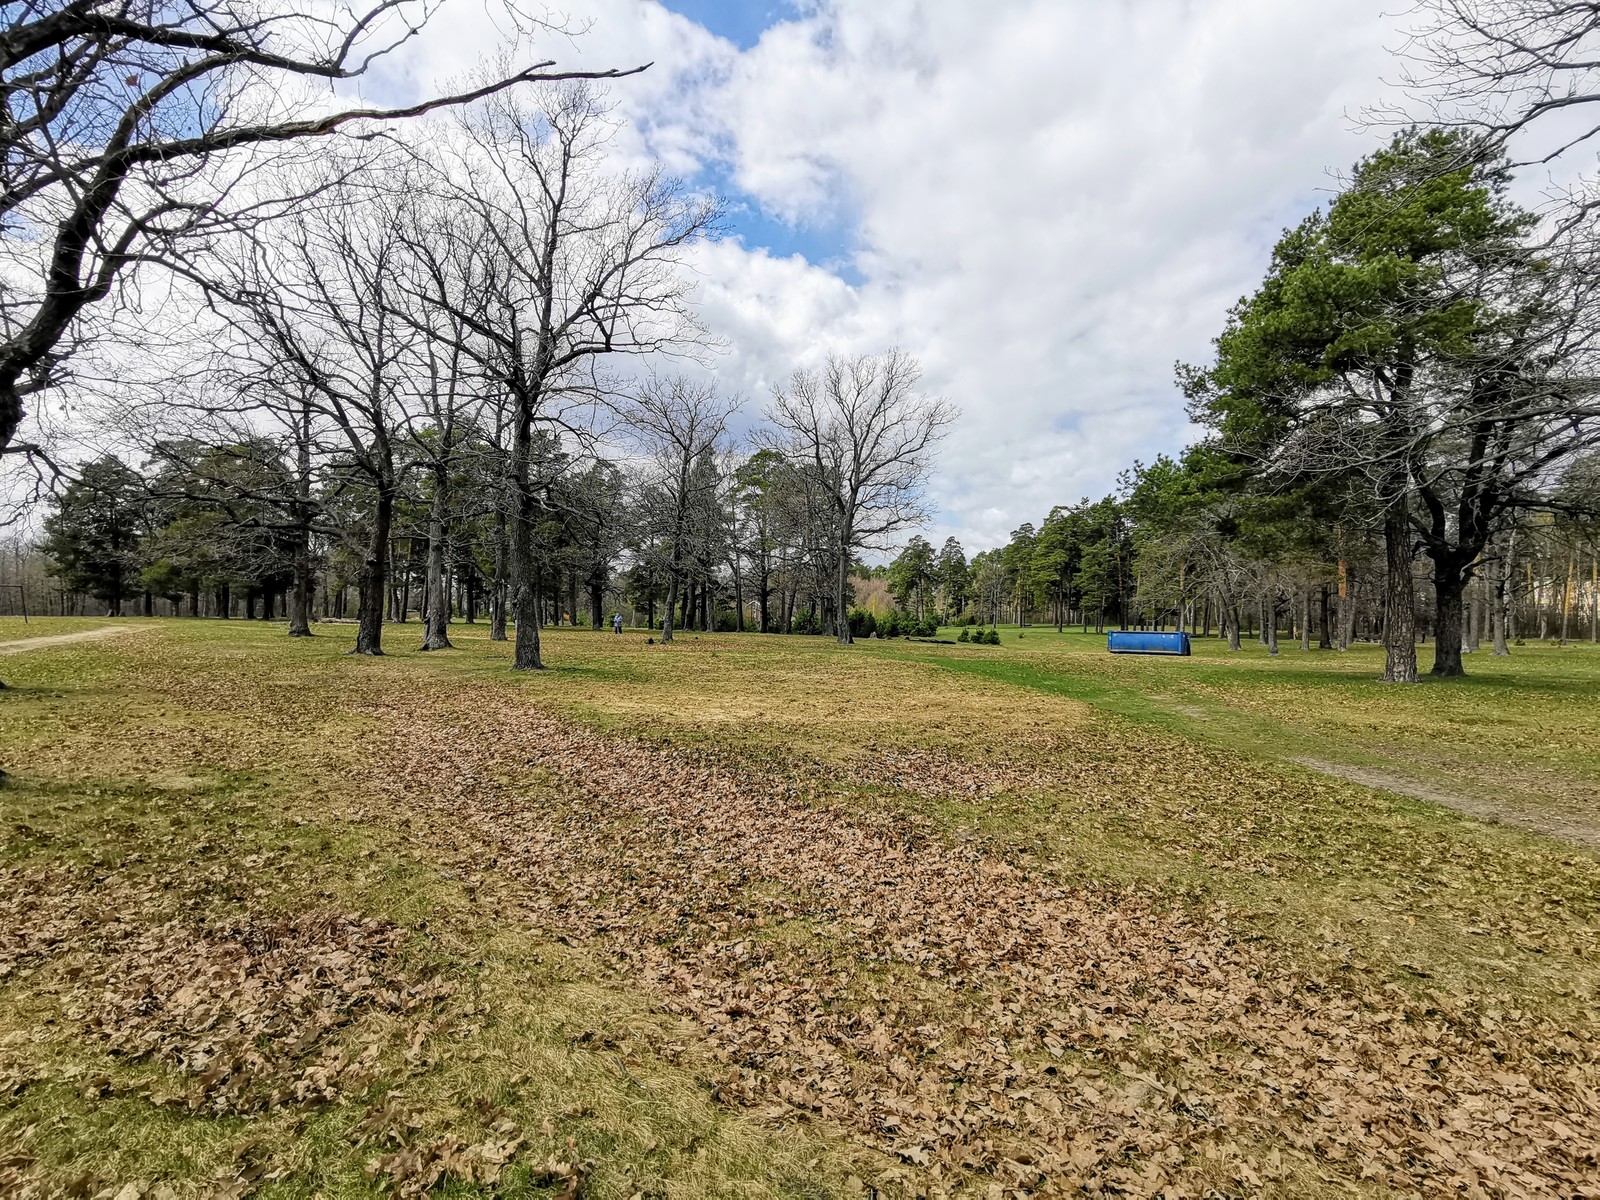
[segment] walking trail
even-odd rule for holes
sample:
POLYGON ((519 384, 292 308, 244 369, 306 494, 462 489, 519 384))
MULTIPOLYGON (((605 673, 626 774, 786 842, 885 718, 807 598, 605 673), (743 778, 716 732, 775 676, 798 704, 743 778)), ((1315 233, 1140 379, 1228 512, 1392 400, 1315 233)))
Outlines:
POLYGON ((0 655, 15 654, 34 649, 99 639, 131 630, 133 626, 121 625, 113 625, 94 629, 64 634, 43 636, 0 642, 0 655))
POLYGON ((1600 849, 1600 818, 1521 810, 1484 798, 1462 794, 1407 776, 1377 768, 1334 762, 1311 757, 1292 757, 1292 761, 1320 773, 1372 788, 1438 804, 1479 819, 1509 825, 1600 849))

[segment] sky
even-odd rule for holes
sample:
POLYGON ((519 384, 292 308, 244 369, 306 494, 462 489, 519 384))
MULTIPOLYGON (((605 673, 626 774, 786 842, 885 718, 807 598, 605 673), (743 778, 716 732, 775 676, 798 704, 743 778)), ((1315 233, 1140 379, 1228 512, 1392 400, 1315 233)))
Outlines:
MULTIPOLYGON (((544 39, 541 54, 583 68, 654 64, 610 89, 625 128, 617 152, 660 162, 698 187, 719 191, 729 201, 729 236, 694 252, 700 314, 726 347, 709 368, 756 420, 773 387, 827 357, 902 348, 922 363, 924 390, 955 402, 962 414, 944 446, 931 493, 938 516, 927 537, 958 536, 969 553, 1004 543, 1019 524, 1040 521, 1054 505, 1107 494, 1132 462, 1178 452, 1195 436, 1174 381, 1175 362, 1204 362, 1231 305, 1259 282, 1278 234, 1331 196, 1340 173, 1394 131, 1363 124, 1363 110, 1398 98, 1400 23, 1378 4, 1343 0, 1007 0, 993 5, 936 0, 576 0, 565 6, 569 36, 544 39)), ((436 22, 397 69, 419 90, 469 71, 503 37, 499 25, 467 0, 436 22)))

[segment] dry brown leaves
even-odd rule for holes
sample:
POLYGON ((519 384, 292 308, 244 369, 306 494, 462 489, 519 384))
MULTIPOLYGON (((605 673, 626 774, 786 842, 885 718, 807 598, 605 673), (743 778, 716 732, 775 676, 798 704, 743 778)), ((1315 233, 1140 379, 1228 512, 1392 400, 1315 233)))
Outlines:
POLYGON ((842 1126, 903 1164, 887 1181, 906 1189, 1197 1195, 1207 1188, 1254 1191, 1276 1180, 1301 1191, 1368 1180, 1410 1195, 1600 1196, 1600 1099, 1593 1029, 1562 1029, 1540 1015, 1442 995, 1428 1001, 1295 973, 1267 949, 1236 940, 1223 914, 1182 916, 1137 893, 1086 886, 1067 890, 998 859, 949 845, 902 818, 864 818, 815 804, 792 780, 723 768, 652 746, 605 737, 521 708, 502 693, 439 693, 392 702, 373 714, 398 734, 374 749, 374 783, 386 803, 431 811, 491 849, 484 865, 520 880, 531 919, 552 933, 600 948, 700 1026, 721 1069, 719 1094, 778 1119, 803 1113, 842 1126), (532 768, 555 772, 564 783, 559 800, 530 800, 505 783, 532 768))
MULTIPOLYGON (((410 1132, 419 1122, 408 1119, 389 1124, 392 1101, 369 1114, 357 1133, 363 1137, 379 1136, 401 1143, 397 1149, 382 1155, 367 1167, 369 1176, 382 1176, 399 1196, 424 1195, 448 1175, 466 1182, 492 1185, 498 1181, 504 1165, 510 1161, 524 1141, 511 1120, 496 1121, 487 1140, 471 1146, 453 1136, 404 1144, 410 1132)), ((583 1177, 582 1168, 552 1160, 544 1171, 544 1182, 551 1186, 573 1180, 569 1194, 574 1194, 583 1177)))
POLYGON ((1023 763, 1003 761, 973 762, 949 750, 922 747, 907 749, 870 747, 856 775, 859 782, 895 788, 917 795, 933 797, 990 798, 1005 793, 1034 793, 1049 785, 1047 777, 1023 763))
MULTIPOLYGON (((389 923, 338 912, 309 912, 284 920, 251 915, 218 924, 184 912, 164 920, 159 916, 184 889, 175 879, 102 878, 79 868, 25 866, 0 870, 0 976, 32 976, 32 991, 59 995, 66 1015, 118 1057, 162 1063, 186 1081, 183 1091, 149 1093, 151 1100, 219 1113, 244 1113, 282 1105, 313 1105, 359 1093, 375 1076, 383 1043, 373 1039, 354 1055, 330 1036, 369 1011, 410 1014, 431 1005, 451 989, 448 983, 407 980, 391 962, 406 932, 389 923)), ((81 1080, 85 1094, 106 1095, 113 1084, 108 1077, 81 1080)))

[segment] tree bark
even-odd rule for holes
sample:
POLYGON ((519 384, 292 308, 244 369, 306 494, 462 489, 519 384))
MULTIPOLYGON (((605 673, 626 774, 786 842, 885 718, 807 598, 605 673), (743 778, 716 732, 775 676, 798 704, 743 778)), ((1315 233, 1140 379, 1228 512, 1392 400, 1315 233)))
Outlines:
POLYGON ((1413 553, 1408 507, 1403 498, 1392 502, 1383 524, 1386 556, 1384 623, 1385 668, 1383 678, 1385 682, 1414 683, 1418 681, 1416 646, 1415 600, 1411 572, 1413 553))
POLYGON ((507 641, 507 616, 508 600, 507 521, 503 504, 496 503, 496 530, 494 544, 493 576, 490 598, 490 641, 507 641))
POLYGON ((310 561, 309 547, 304 540, 304 530, 296 531, 296 544, 293 557, 293 578, 288 597, 288 637, 311 637, 313 632, 309 629, 312 597, 312 571, 310 561))
POLYGON ((445 570, 449 532, 449 485, 447 465, 441 461, 433 464, 434 492, 429 514, 425 593, 427 609, 424 622, 424 635, 420 650, 431 651, 452 648, 448 633, 450 601, 445 570))
POLYGON ((512 526, 511 563, 511 605, 516 626, 516 634, 512 667, 516 670, 542 670, 539 622, 539 590, 541 585, 534 541, 537 518, 537 503, 531 481, 532 417, 536 405, 532 397, 520 394, 516 398, 515 427, 511 475, 516 506, 512 526))
POLYGON ((371 533, 358 577, 358 604, 356 645, 350 653, 380 657, 383 653, 381 641, 388 580, 388 553, 395 498, 390 486, 379 486, 377 494, 371 533))
POLYGON ((679 575, 675 562, 669 574, 668 590, 664 608, 661 643, 670 643, 673 639, 673 632, 675 609, 678 600, 679 584, 679 575))
POLYGON ((1576 565, 1576 555, 1569 553, 1569 562, 1561 593, 1559 635, 1559 646, 1564 647, 1568 646, 1570 620, 1576 565))
POLYGON ((1430 674, 1439 677, 1459 677, 1465 674, 1462 658, 1463 632, 1463 599, 1466 582, 1461 571, 1448 556, 1436 564, 1434 573, 1435 609, 1435 635, 1434 658, 1430 674))
POLYGON ((849 627, 846 606, 846 598, 849 584, 848 579, 849 549, 854 531, 850 527, 851 523, 847 517, 841 523, 835 578, 835 606, 834 618, 836 639, 839 644, 851 644, 853 640, 849 627))
POLYGON ((760 588, 758 597, 760 632, 764 634, 770 632, 769 606, 771 585, 769 568, 764 555, 760 563, 759 584, 760 588))

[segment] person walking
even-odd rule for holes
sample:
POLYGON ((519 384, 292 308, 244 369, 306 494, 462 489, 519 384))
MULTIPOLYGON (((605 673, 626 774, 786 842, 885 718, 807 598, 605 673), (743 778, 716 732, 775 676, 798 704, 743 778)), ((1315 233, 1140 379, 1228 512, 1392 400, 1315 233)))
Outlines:
POLYGON ((615 612, 612 619, 614 633, 621 634, 623 627, 623 619, 620 612, 615 612))

